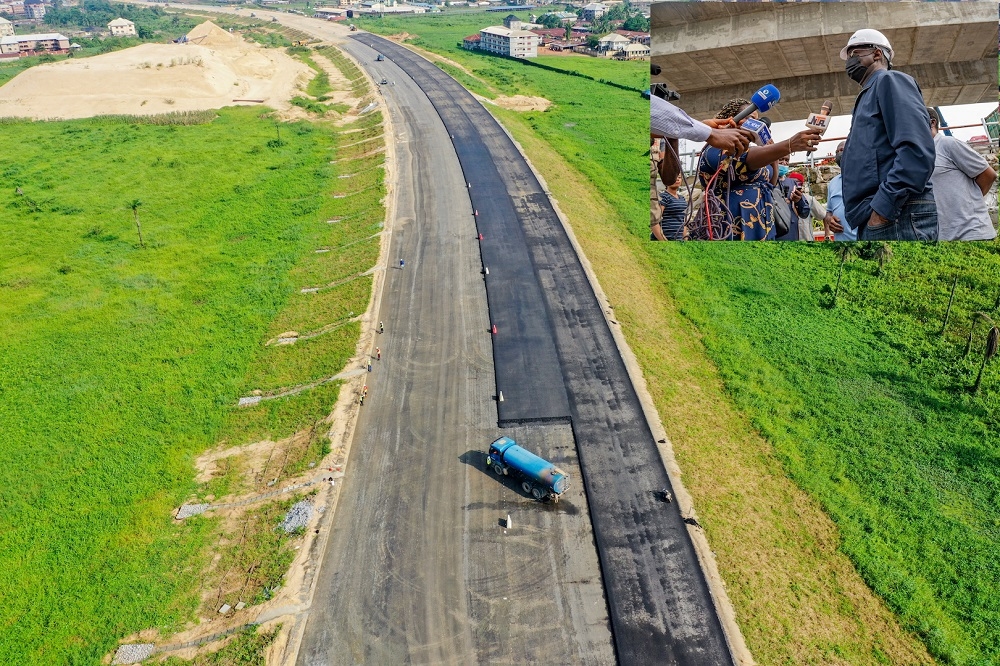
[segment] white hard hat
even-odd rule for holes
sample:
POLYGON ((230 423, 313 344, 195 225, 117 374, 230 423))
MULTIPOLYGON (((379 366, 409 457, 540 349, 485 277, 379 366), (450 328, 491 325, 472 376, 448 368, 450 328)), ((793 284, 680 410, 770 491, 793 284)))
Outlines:
POLYGON ((890 43, 883 33, 877 30, 871 29, 862 29, 853 33, 849 40, 847 45, 841 50, 840 55, 841 59, 846 61, 848 59, 847 50, 855 46, 864 45, 872 45, 886 50, 890 61, 893 56, 893 50, 890 43))

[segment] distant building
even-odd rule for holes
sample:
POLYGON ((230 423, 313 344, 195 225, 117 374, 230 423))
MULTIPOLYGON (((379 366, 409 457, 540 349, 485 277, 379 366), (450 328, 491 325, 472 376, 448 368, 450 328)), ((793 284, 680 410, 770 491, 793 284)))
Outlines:
POLYGON ((619 29, 614 32, 628 38, 632 43, 641 44, 648 46, 650 45, 650 34, 645 32, 623 30, 619 29))
POLYGON ((37 3, 39 4, 25 4, 24 7, 26 17, 34 19, 40 19, 44 17, 46 9, 43 4, 37 3))
POLYGON ((70 46, 69 39, 64 35, 56 33, 48 33, 46 34, 20 35, 0 37, 0 58, 17 58, 23 55, 35 55, 39 53, 68 53, 70 46))
POLYGON ((606 13, 608 9, 607 6, 601 3, 592 3, 587 5, 583 8, 582 19, 588 21, 595 21, 606 13))
POLYGON ((553 28, 549 29, 534 29, 530 31, 539 36, 539 46, 544 46, 555 41, 561 41, 565 39, 566 32, 564 28, 553 28))
POLYGON ((518 30, 522 28, 522 22, 517 16, 513 14, 509 14, 503 21, 503 26, 511 30, 518 30))
POLYGON ((14 31, 13 24, 8 20, 0 17, 0 37, 9 36, 14 36, 14 31))
POLYGON ((479 34, 475 34, 463 38, 463 42, 462 44, 463 48, 470 50, 476 50, 480 48, 481 38, 479 34))
POLYGON ((537 57, 537 50, 539 39, 538 35, 526 30, 512 30, 508 28, 499 26, 491 26, 480 30, 480 49, 486 51, 517 58, 537 57))
POLYGON ((613 32, 601 37, 598 41, 598 51, 605 53, 609 51, 617 51, 631 43, 628 38, 613 32))
POLYGON ((329 20, 343 16, 347 13, 345 9, 328 7, 321 7, 315 9, 313 17, 329 20))
POLYGON ((136 36, 137 34, 134 23, 126 19, 120 17, 108 23, 108 28, 113 36, 136 36))
POLYGON ((651 50, 649 46, 637 43, 629 43, 621 49, 616 52, 613 57, 618 60, 632 60, 649 58, 651 50))
POLYGON ((572 51, 579 47, 583 47, 586 43, 582 40, 556 40, 548 43, 548 47, 550 51, 558 52, 565 51, 572 51))

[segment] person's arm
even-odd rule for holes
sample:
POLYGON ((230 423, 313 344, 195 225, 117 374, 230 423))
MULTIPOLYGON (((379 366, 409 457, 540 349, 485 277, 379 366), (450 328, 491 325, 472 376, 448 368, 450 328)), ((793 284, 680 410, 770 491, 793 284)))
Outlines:
POLYGON ((828 186, 827 214, 823 221, 834 233, 841 233, 845 230, 843 225, 847 224, 846 217, 844 213, 844 204, 841 184, 841 178, 837 177, 832 180, 828 186))
POLYGON ((913 195, 923 192, 933 172, 935 159, 934 141, 929 131, 929 117, 920 90, 913 79, 905 75, 896 75, 890 72, 881 76, 874 86, 879 108, 885 121, 886 135, 894 150, 894 158, 889 170, 871 202, 873 212, 885 219, 893 221, 899 218, 903 205, 913 195))
POLYGON ((984 196, 989 192, 997 177, 996 171, 990 167, 988 161, 970 146, 964 142, 953 137, 940 137, 935 146, 946 158, 950 158, 956 166, 960 170, 968 177, 974 180, 984 196))
POLYGON ((747 166, 753 170, 759 169, 770 163, 774 162, 795 152, 799 152, 808 149, 810 140, 818 142, 821 137, 819 131, 810 129, 798 133, 787 139, 763 146, 753 146, 749 148, 746 160, 747 166))
POLYGON ((811 215, 818 220, 822 220, 825 218, 827 211, 825 206, 814 196, 808 194, 811 215))
POLYGON ((664 137, 668 139, 686 139, 694 141, 703 141, 725 152, 736 154, 744 152, 754 136, 747 131, 733 127, 728 129, 725 125, 732 124, 730 119, 701 122, 693 119, 684 111, 666 101, 654 96, 651 100, 650 133, 652 137, 664 137))
POLYGON ((651 99, 650 131, 653 136, 680 139, 685 139, 702 142, 707 141, 712 132, 712 128, 705 124, 691 118, 686 112, 672 104, 653 95, 651 99))
POLYGON ((975 181, 982 191, 983 196, 987 195, 997 178, 997 172, 991 167, 987 166, 987 168, 975 178, 975 181))
POLYGON ((795 210, 799 218, 810 218, 810 207, 808 202, 804 193, 800 189, 800 198, 794 202, 795 210))

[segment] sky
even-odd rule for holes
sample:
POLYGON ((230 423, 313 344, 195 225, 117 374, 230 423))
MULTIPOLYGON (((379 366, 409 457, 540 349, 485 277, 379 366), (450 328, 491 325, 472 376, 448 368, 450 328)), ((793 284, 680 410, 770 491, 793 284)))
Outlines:
MULTIPOLYGON (((994 102, 952 106, 943 106, 939 108, 943 116, 943 124, 952 125, 963 125, 981 122, 982 118, 998 107, 994 102)), ((775 122, 771 127, 771 134, 776 143, 787 139, 805 128, 805 119, 798 121, 775 122)), ((836 115, 831 118, 830 126, 823 138, 847 137, 851 124, 851 115, 836 115)), ((832 156, 839 141, 824 141, 819 146, 813 157, 817 160, 832 156)), ((985 134, 980 126, 971 128, 954 130, 953 136, 966 141, 975 136, 985 134)), ((687 141, 681 141, 681 152, 689 152, 700 149, 703 144, 687 141)), ((806 162, 806 153, 792 153, 791 164, 806 162)))

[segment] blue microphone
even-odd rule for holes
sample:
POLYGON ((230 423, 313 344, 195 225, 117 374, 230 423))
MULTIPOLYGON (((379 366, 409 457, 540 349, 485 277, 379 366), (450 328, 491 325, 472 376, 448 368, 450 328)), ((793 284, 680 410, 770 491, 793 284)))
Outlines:
POLYGON ((780 91, 772 84, 767 84, 757 91, 751 98, 751 104, 743 109, 734 117, 734 121, 738 123, 746 118, 756 111, 763 113, 771 109, 774 105, 780 101, 780 91))

